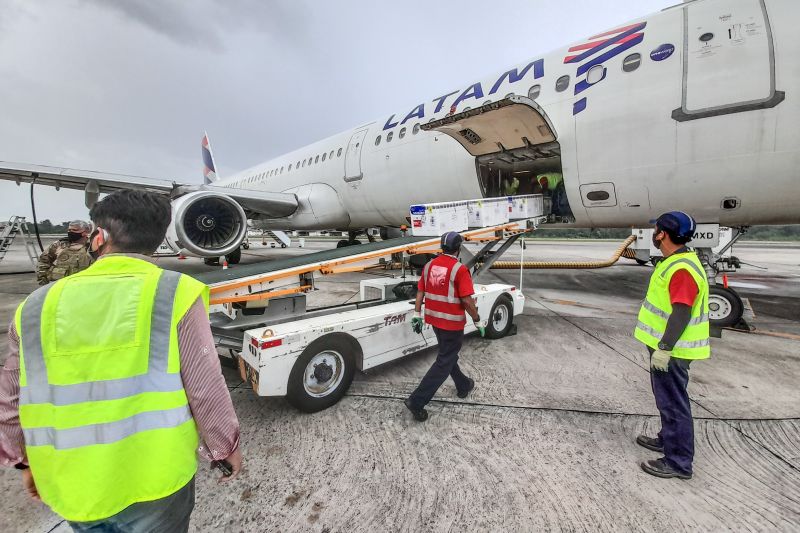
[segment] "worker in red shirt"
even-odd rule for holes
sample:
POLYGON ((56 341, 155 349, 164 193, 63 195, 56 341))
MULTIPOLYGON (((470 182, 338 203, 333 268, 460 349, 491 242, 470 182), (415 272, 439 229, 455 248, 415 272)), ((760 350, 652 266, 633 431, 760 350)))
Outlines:
POLYGON ((464 375, 457 363, 463 339, 466 322, 465 310, 469 315, 483 337, 486 329, 480 324, 480 318, 473 297, 474 289, 469 270, 458 260, 463 238, 458 232, 447 232, 441 238, 442 253, 427 264, 419 281, 412 327, 416 333, 422 332, 423 320, 420 315, 423 299, 425 304, 424 322, 431 325, 438 341, 438 353, 437 358, 416 389, 405 402, 406 407, 410 410, 416 420, 421 422, 429 418, 425 407, 449 375, 455 382, 458 398, 466 398, 475 386, 474 380, 464 375))
POLYGON ((690 363, 695 360, 705 359, 710 356, 708 299, 709 289, 706 272, 696 253, 685 245, 693 238, 696 227, 695 221, 688 214, 678 211, 662 214, 655 222, 653 243, 662 253, 664 258, 656 267, 652 275, 646 297, 642 304, 634 334, 636 338, 647 346, 651 360, 651 384, 661 421, 661 430, 655 438, 640 434, 635 441, 643 447, 663 454, 662 458, 641 462, 641 469, 656 477, 691 479, 694 450, 693 421, 690 400, 687 390, 690 363))

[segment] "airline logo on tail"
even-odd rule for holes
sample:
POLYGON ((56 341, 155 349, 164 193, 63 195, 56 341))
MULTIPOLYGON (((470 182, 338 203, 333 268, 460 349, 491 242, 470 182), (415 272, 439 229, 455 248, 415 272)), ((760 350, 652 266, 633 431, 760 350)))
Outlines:
POLYGON ((205 184, 210 184, 217 180, 217 176, 213 156, 211 151, 210 144, 207 133, 205 133, 202 142, 202 155, 204 167, 203 172, 205 184))
MULTIPOLYGON (((609 31, 589 38, 587 42, 569 48, 570 55, 565 56, 564 64, 578 63, 578 67, 576 75, 576 80, 588 72, 592 67, 599 65, 635 46, 643 41, 644 35, 642 31, 646 26, 647 22, 641 22, 609 31)), ((606 78, 607 70, 604 66, 601 76, 591 82, 586 77, 575 84, 574 94, 577 95, 606 78)), ((587 100, 584 96, 573 104, 573 116, 586 109, 587 100)))

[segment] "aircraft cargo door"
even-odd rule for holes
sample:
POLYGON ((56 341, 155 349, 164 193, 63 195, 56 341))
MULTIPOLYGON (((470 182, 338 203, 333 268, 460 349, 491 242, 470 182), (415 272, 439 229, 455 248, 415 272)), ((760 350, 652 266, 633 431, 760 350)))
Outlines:
POLYGON ((774 51, 771 30, 764 0, 711 0, 702 2, 691 3, 684 7, 684 54, 682 107, 673 111, 672 117, 679 122, 712 116, 772 107, 784 100, 784 93, 776 90, 774 51))
POLYGON ((345 172, 344 181, 349 183, 361 180, 364 177, 361 169, 361 154, 364 139, 368 131, 368 127, 355 132, 350 139, 345 155, 345 172))

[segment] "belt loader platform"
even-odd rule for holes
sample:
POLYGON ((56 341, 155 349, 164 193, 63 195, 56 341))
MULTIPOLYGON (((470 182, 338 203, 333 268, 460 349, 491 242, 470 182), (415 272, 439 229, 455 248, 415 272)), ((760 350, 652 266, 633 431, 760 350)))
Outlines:
MULTIPOLYGON (((410 324, 415 301, 400 291, 397 297, 392 289, 397 286, 415 285, 420 276, 411 274, 381 280, 383 296, 353 303, 309 310, 305 306, 305 293, 314 288, 314 276, 361 271, 378 266, 378 260, 400 254, 422 254, 439 252, 439 238, 406 237, 237 267, 196 276, 211 287, 210 318, 218 349, 229 349, 244 379, 259 396, 286 396, 293 406, 309 413, 333 406, 346 392, 357 369, 363 371, 436 345, 437 341, 432 328, 426 325, 421 335, 413 333, 410 324)), ((525 297, 510 284, 475 284, 477 310, 487 323, 487 337, 498 338, 511 332, 514 315, 522 313, 525 297)), ((474 275, 484 272, 523 233, 535 226, 535 221, 521 220, 496 226, 461 232, 466 242, 484 243, 480 252, 464 263, 474 275)), ((468 320, 465 334, 475 331, 474 325, 468 320)))

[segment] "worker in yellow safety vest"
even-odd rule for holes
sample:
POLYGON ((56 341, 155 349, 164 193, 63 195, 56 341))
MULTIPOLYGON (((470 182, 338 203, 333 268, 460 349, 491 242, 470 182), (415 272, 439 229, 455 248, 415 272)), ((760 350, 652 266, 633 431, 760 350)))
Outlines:
POLYGON ((694 434, 690 401, 687 390, 690 363, 695 360, 707 359, 710 355, 708 295, 709 287, 705 270, 696 253, 686 247, 696 231, 695 221, 688 214, 678 211, 662 214, 655 222, 653 243, 662 253, 664 258, 656 267, 651 276, 648 291, 640 309, 634 336, 646 345, 650 353, 651 379, 652 388, 661 419, 661 430, 657 437, 638 435, 636 442, 647 449, 661 453, 664 457, 640 463, 644 471, 657 477, 691 479, 694 450, 694 434))
POLYGON ((241 469, 238 422, 219 365, 208 321, 208 287, 190 277, 156 267, 149 258, 162 242, 171 219, 170 200, 159 194, 131 190, 114 193, 96 204, 89 213, 96 227, 90 237, 90 251, 100 258, 89 268, 36 290, 18 307, 12 326, 12 369, 19 378, 0 380, 0 442, 13 443, 19 433, 21 452, 0 451, 0 461, 22 470, 24 490, 70 522, 75 531, 187 531, 194 502, 194 482, 198 452, 207 459, 219 461, 227 480, 235 477, 241 469), (18 419, 13 411, 18 397, 18 419))

